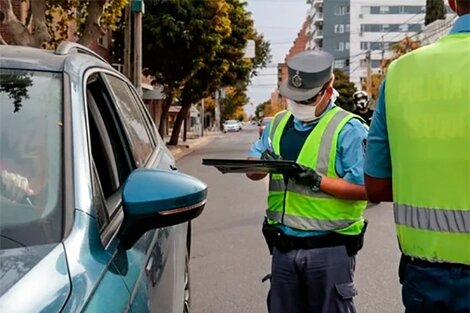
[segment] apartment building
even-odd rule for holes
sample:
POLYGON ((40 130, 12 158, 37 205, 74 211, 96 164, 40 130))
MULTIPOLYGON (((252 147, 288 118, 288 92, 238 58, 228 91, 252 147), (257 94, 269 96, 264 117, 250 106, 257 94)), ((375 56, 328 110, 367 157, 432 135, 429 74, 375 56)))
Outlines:
POLYGON ((350 14, 351 0, 308 0, 307 3, 311 4, 311 8, 309 9, 309 13, 312 17, 312 23, 308 29, 310 40, 307 48, 315 50, 323 50, 332 54, 335 58, 335 67, 343 70, 349 72, 350 42, 350 14))
POLYGON ((313 12, 312 23, 312 29, 308 49, 322 49, 333 54, 335 58, 335 66, 348 73, 352 82, 360 89, 366 78, 368 65, 367 55, 370 53, 372 72, 379 73, 381 60, 390 56, 392 45, 407 36, 416 37, 423 31, 424 26, 425 8, 426 0, 311 0, 307 0, 313 12))

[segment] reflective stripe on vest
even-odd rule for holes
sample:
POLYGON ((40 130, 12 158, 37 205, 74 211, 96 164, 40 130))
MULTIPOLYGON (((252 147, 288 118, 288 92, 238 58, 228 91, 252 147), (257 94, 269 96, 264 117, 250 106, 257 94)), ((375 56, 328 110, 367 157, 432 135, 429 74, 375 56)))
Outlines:
MULTIPOLYGON (((361 232, 364 222, 362 215, 366 205, 365 201, 355 201, 341 200, 322 192, 314 192, 307 186, 297 184, 290 179, 286 188, 283 176, 279 174, 271 174, 270 179, 267 216, 271 224, 282 223, 293 228, 304 230, 336 231, 340 233, 353 235, 361 232)), ((312 131, 305 142, 296 161, 305 166, 315 169, 318 173, 331 177, 337 177, 335 163, 338 138, 339 133, 344 126, 354 115, 336 107, 326 113, 312 131)), ((292 113, 284 111, 276 115, 271 125, 270 136, 275 154, 280 154, 280 141, 284 130, 292 113)))
POLYGON ((401 250, 406 255, 435 262, 470 264, 470 87, 470 63, 466 62, 470 53, 470 34, 461 33, 445 36, 434 44, 418 49, 401 57, 389 66, 385 85, 386 117, 391 155, 391 160, 395 222, 401 250))
POLYGON ((399 225, 403 225, 418 229, 441 232, 464 233, 470 233, 470 211, 466 211, 445 209, 438 209, 440 210, 419 207, 415 207, 410 205, 398 204, 394 204, 394 211, 395 223, 399 225))

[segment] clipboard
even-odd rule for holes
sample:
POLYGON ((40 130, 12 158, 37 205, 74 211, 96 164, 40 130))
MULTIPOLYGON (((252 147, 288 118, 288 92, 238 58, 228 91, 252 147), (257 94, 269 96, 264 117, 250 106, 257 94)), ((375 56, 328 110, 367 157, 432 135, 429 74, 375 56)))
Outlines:
POLYGON ((294 161, 284 160, 257 160, 235 159, 203 159, 201 164, 208 166, 215 166, 218 170, 224 174, 227 173, 268 173, 291 174, 299 173, 303 171, 302 167, 294 161))

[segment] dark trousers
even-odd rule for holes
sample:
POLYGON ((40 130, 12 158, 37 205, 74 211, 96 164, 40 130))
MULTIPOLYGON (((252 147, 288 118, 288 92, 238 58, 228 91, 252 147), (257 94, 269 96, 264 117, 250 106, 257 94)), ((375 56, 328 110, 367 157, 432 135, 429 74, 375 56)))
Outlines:
POLYGON ((303 250, 292 250, 288 252, 282 252, 274 247, 272 259, 271 288, 268 300, 268 309, 270 313, 356 313, 352 298, 357 294, 353 284, 353 279, 355 267, 355 257, 347 254, 345 246, 332 247, 303 250))
POLYGON ((405 308, 405 313, 470 313, 470 267, 466 266, 458 265, 446 267, 442 266, 423 266, 409 263, 404 266, 402 277, 402 297, 405 308))

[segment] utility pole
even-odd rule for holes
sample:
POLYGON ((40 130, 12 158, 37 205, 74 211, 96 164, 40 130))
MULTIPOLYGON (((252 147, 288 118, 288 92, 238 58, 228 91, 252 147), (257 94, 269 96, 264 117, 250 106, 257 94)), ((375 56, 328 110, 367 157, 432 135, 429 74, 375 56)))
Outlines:
POLYGON ((366 88, 367 93, 370 95, 372 91, 372 75, 371 56, 371 52, 369 49, 366 54, 367 69, 366 88))
POLYGON ((134 68, 133 83, 141 97, 143 93, 142 88, 142 19, 145 9, 144 0, 132 0, 131 7, 134 14, 134 68))
POLYGON ((129 80, 133 80, 134 74, 133 76, 133 71, 131 68, 131 49, 132 27, 131 28, 132 21, 131 4, 129 3, 125 10, 125 17, 124 42, 124 46, 123 69, 123 73, 129 80))
POLYGON ((384 70, 383 66, 385 55, 385 50, 384 35, 382 35, 381 39, 381 46, 382 50, 381 57, 380 68, 381 80, 383 80, 384 76, 384 70))
POLYGON ((200 112, 201 116, 200 118, 201 124, 201 137, 205 136, 204 135, 205 118, 205 116, 204 109, 205 111, 204 104, 204 97, 201 101, 201 108, 200 112))

